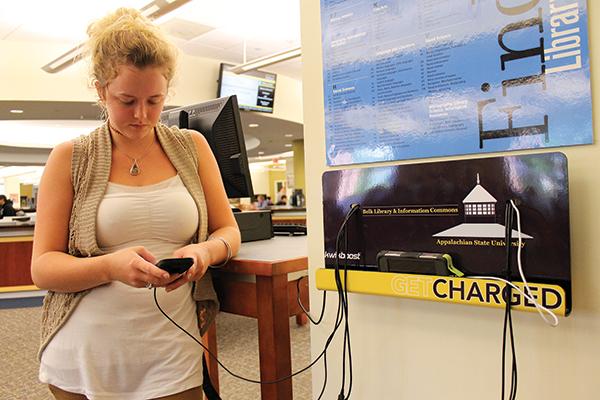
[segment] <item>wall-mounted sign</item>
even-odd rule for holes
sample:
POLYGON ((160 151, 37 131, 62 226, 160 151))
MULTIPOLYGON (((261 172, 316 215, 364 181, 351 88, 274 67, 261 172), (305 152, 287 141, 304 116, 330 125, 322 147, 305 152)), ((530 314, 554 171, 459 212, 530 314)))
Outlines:
MULTIPOLYGON (((349 268, 364 271, 378 271, 377 254, 382 251, 417 252, 447 254, 452 258, 455 267, 471 276, 503 276, 506 265, 506 230, 504 218, 508 200, 513 200, 520 209, 522 262, 526 278, 533 283, 544 283, 560 286, 566 294, 565 309, 570 310, 571 277, 570 262, 569 205, 567 159, 561 152, 523 155, 328 171, 323 174, 324 266, 333 269, 340 261, 349 268), (336 244, 339 229, 352 204, 360 205, 360 213, 349 220, 347 229, 348 237, 337 249, 336 244)), ((520 280, 517 265, 518 231, 515 221, 511 234, 511 245, 514 250, 511 257, 511 275, 514 280, 520 280)))
POLYGON ((323 40, 324 84, 327 160, 329 165, 337 165, 464 154, 574 145, 593 143, 586 0, 407 0, 355 1, 321 0, 323 40))

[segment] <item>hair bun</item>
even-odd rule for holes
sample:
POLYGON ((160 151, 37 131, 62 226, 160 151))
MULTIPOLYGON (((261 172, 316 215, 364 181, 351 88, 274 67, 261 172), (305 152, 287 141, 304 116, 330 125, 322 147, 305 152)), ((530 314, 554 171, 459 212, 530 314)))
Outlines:
POLYGON ((153 27, 150 21, 139 12, 141 11, 131 8, 121 7, 97 21, 90 24, 87 29, 87 33, 91 40, 100 36, 108 30, 120 30, 129 26, 133 23, 136 22, 149 27, 153 27))
POLYGON ((169 43, 160 30, 146 17, 137 9, 121 7, 88 26, 87 33, 89 37, 88 46, 91 55, 92 69, 92 78, 98 81, 103 86, 117 76, 119 65, 132 65, 139 68, 150 66, 162 67, 166 78, 170 82, 174 74, 177 53, 173 45, 169 43))

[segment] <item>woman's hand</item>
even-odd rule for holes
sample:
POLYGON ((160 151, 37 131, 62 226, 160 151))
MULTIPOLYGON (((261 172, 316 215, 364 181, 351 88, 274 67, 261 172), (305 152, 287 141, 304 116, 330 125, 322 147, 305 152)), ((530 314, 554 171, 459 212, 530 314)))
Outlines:
POLYGON ((119 281, 133 287, 139 288, 146 287, 147 283, 157 287, 165 286, 177 279, 177 276, 170 276, 169 273, 155 266, 156 259, 152 253, 142 246, 137 246, 120 250, 107 255, 108 267, 108 273, 111 281, 119 281))
POLYGON ((208 242, 204 242, 196 244, 191 244, 183 247, 177 250, 173 253, 173 258, 180 258, 189 257, 194 259, 194 264, 185 272, 177 277, 177 279, 168 284, 166 287, 167 292, 174 290, 189 282, 199 280, 206 272, 211 262, 211 254, 210 254, 208 242))

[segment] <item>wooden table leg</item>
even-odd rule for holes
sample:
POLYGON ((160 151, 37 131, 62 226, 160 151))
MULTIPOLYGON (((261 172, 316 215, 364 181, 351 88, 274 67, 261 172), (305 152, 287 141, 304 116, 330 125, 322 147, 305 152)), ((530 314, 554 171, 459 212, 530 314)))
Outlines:
POLYGON ((303 326, 307 324, 308 323, 308 319, 307 315, 303 313, 299 314, 295 315, 296 323, 298 326, 303 326))
MULTIPOLYGON (((256 292, 257 302, 258 325, 260 360, 260 376, 262 381, 271 381, 291 374, 291 352, 289 318, 288 297, 288 279, 286 274, 273 276, 256 276, 256 282, 257 288, 256 292)), ((261 384, 261 400, 291 400, 293 395, 291 378, 276 384, 261 384)))
POLYGON ((296 281, 290 282, 290 285, 288 293, 290 300, 289 306, 292 313, 295 315, 296 323, 299 326, 303 326, 307 324, 309 320, 307 315, 298 304, 298 294, 302 305, 307 311, 310 310, 309 298, 308 289, 308 278, 300 278, 300 282, 296 281))
MULTIPOLYGON (((210 351, 215 357, 218 357, 217 350, 217 343, 216 324, 215 320, 210 326, 202 338, 203 343, 210 351)), ((218 365, 216 361, 208 354, 206 354, 207 365, 211 379, 212 384, 215 390, 219 393, 219 378, 218 365)))

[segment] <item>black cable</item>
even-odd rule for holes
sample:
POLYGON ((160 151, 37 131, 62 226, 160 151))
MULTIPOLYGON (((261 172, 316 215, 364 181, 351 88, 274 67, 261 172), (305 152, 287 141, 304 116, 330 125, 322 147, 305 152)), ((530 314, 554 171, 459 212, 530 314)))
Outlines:
POLYGON ((348 246, 347 223, 354 213, 360 209, 360 205, 352 204, 350 210, 347 214, 338 232, 336 239, 336 252, 335 275, 336 287, 338 292, 339 300, 342 306, 342 314, 341 316, 345 323, 343 345, 342 372, 342 380, 340 392, 338 395, 338 400, 344 400, 349 398, 352 386, 352 365, 348 316, 347 277, 347 263, 344 264, 344 285, 342 286, 340 271, 339 258, 340 243, 343 237, 345 245, 344 247, 345 255, 344 259, 348 261, 348 246), (345 389, 346 367, 346 353, 348 353, 349 387, 347 397, 344 393, 345 389))
MULTIPOLYGON (((336 236, 335 249, 336 258, 334 266, 335 268, 335 275, 336 287, 338 294, 338 308, 336 314, 336 318, 335 325, 326 342, 326 348, 328 347, 336 333, 344 318, 347 307, 345 306, 347 303, 347 295, 344 299, 341 280, 339 273, 340 253, 340 245, 341 239, 346 230, 347 223, 354 214, 360 207, 354 203, 348 212, 339 228, 336 236)), ((321 391, 317 399, 320 400, 324 394, 327 384, 328 373, 327 366, 327 356, 325 353, 324 358, 324 379, 321 391)), ((344 278, 347 279, 347 273, 344 278)), ((347 254, 347 247, 345 251, 347 254)))
MULTIPOLYGON (((324 394, 327 384, 328 374, 326 350, 331 342, 344 318, 344 299, 341 293, 340 286, 341 288, 341 282, 339 274, 339 269, 340 239, 343 233, 346 229, 346 225, 354 213, 359 209, 359 205, 353 204, 344 219, 340 227, 336 236, 336 241, 335 252, 336 256, 335 265, 336 275, 335 273, 336 286, 338 293, 338 308, 336 312, 336 320, 334 326, 334 328, 328 337, 324 351, 324 379, 321 391, 317 399, 320 400, 324 394)), ((321 317, 319 319, 320 323, 324 310, 322 309, 321 317)))
MULTIPOLYGON (((338 308, 336 312, 336 320, 334 326, 334 328, 328 337, 325 348, 328 348, 329 344, 330 344, 342 321, 342 316, 341 309, 342 305, 341 302, 338 302, 338 308)), ((324 379, 321 391, 317 400, 321 399, 325 391, 327 384, 328 375, 327 360, 327 354, 325 353, 323 357, 324 361, 324 379)))
POLYGON ((328 376, 327 361, 327 355, 325 355, 324 358, 324 378, 322 388, 317 400, 320 400, 322 397, 326 388, 328 376))
POLYGON ((340 300, 338 303, 338 308, 336 312, 336 320, 334 326, 334 328, 328 337, 324 351, 323 350, 324 356, 323 355, 324 363, 324 380, 320 394, 317 400, 320 400, 326 388, 327 382, 328 373, 327 364, 327 357, 326 350, 329 346, 333 339, 337 330, 341 324, 342 320, 342 303, 340 300))
POLYGON ((502 390, 502 399, 504 400, 505 380, 505 354, 506 340, 507 326, 508 326, 512 360, 511 367, 511 382, 510 391, 508 395, 508 400, 515 400, 517 392, 517 377, 518 379, 517 369, 516 352, 515 348, 513 328, 512 321, 512 316, 510 312, 506 313, 505 311, 505 320, 503 334, 503 358, 502 369, 503 367, 502 381, 503 385, 502 390))
MULTIPOLYGON (((508 400, 515 400, 517 392, 517 362, 513 328, 511 311, 512 289, 511 285, 505 285, 505 310, 503 328, 502 361, 502 381, 501 400, 505 400, 505 390, 506 380, 505 376, 506 360, 506 352, 507 330, 508 328, 511 348, 512 363, 511 364, 511 382, 508 400)), ((505 241, 506 265, 504 273, 506 281, 511 281, 511 257, 513 217, 513 209, 509 199, 506 203, 505 218, 505 241)))
POLYGON ((276 380, 270 381, 263 381, 246 378, 235 373, 228 369, 225 365, 221 363, 215 355, 203 344, 199 341, 165 313, 163 309, 159 305, 156 294, 156 288, 154 288, 154 300, 157 307, 162 314, 172 323, 183 332, 191 338, 203 348, 209 355, 213 359, 227 372, 231 375, 237 378, 251 383, 264 384, 275 384, 289 379, 307 370, 313 366, 321 357, 323 353, 313 361, 309 365, 298 371, 290 375, 276 380))
MULTIPOLYGON (((159 310, 168 320, 202 347, 212 359, 213 359, 229 374, 239 379, 250 383, 263 384, 275 384, 289 379, 304 372, 309 369, 323 357, 325 368, 325 375, 324 384, 319 399, 323 396, 327 381, 327 371, 326 352, 344 318, 343 297, 339 303, 334 328, 328 337, 323 350, 316 359, 312 361, 309 365, 287 376, 271 381, 264 381, 256 380, 244 377, 233 372, 222 363, 218 359, 207 347, 188 332, 170 317, 161 307, 157 299, 157 288, 154 288, 153 296, 155 304, 159 310)), ((338 232, 336 243, 336 266, 339 259, 338 245, 340 234, 345 228, 348 221, 354 213, 360 207, 354 204, 351 209, 347 214, 338 232)), ((335 282, 341 284, 339 281, 339 270, 335 282)), ((321 315, 319 322, 322 318, 321 315)))
POLYGON ((517 370, 517 365, 515 345, 513 329, 512 317, 513 316, 509 315, 510 337, 511 342, 512 358, 512 366, 511 383, 511 387, 510 400, 516 400, 517 392, 517 381, 518 377, 517 370))
MULTIPOLYGON (((349 383, 348 388, 348 392, 347 397, 341 396, 345 399, 349 399, 352 390, 353 376, 352 359, 350 339, 349 319, 348 306, 348 296, 347 273, 347 267, 344 270, 344 280, 345 284, 344 286, 345 308, 346 317, 345 322, 345 344, 347 344, 348 352, 349 383)), ((347 228, 345 234, 345 253, 348 254, 348 243, 347 228)))
POLYGON ((359 205, 353 204, 344 219, 338 230, 336 237, 336 242, 335 251, 336 257, 334 267, 335 265, 335 278, 338 295, 338 308, 336 312, 336 319, 334 327, 327 340, 324 352, 324 379, 321 391, 317 399, 320 400, 324 394, 327 384, 328 373, 327 362, 327 357, 326 350, 333 339, 341 323, 344 319, 344 302, 346 301, 343 297, 341 287, 341 281, 339 273, 340 247, 340 240, 348 222, 354 213, 359 209, 359 205))
MULTIPOLYGON (((510 311, 510 303, 512 295, 512 289, 508 284, 504 289, 505 301, 505 309, 503 325, 502 349, 501 392, 501 400, 505 400, 505 379, 506 351, 506 338, 508 318, 510 311)), ((510 245, 509 241, 511 237, 512 229, 512 214, 509 206, 507 203, 505 211, 505 264, 504 277, 510 282, 510 245)))
POLYGON ((316 325, 320 324, 324 316, 326 301, 326 295, 327 291, 323 291, 322 309, 319 317, 317 321, 313 319, 309 312, 303 305, 301 301, 300 294, 300 281, 304 278, 308 277, 307 275, 301 277, 296 281, 297 291, 297 302, 299 306, 303 312, 309 319, 312 324, 316 325))
MULTIPOLYGON (((341 276, 339 276, 339 262, 338 264, 338 268, 336 272, 338 281, 337 287, 342 306, 342 316, 344 319, 345 326, 344 327, 343 348, 342 367, 342 379, 340 391, 338 395, 338 400, 345 400, 344 392, 345 388, 346 364, 347 333, 347 320, 348 322, 347 313, 347 299, 344 294, 347 289, 347 266, 345 265, 343 266, 344 274, 344 284, 342 288, 341 281, 341 276)), ((346 256, 344 259, 347 260, 347 230, 345 226, 344 228, 342 237, 346 245, 344 247, 344 252, 346 256)))

